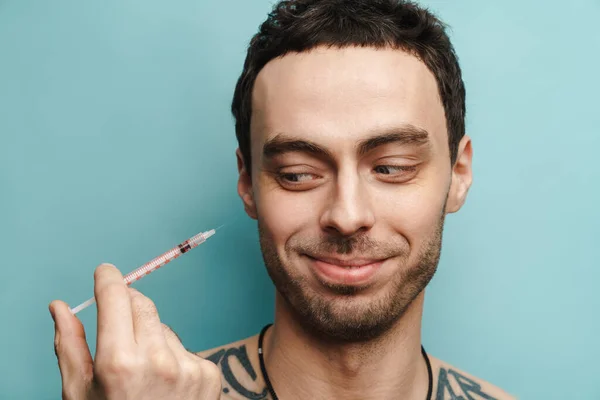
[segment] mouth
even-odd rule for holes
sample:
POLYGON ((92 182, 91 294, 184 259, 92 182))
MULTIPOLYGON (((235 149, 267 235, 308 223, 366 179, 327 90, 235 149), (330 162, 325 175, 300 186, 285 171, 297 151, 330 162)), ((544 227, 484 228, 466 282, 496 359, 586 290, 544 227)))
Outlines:
POLYGON ((306 255, 310 262, 312 271, 320 281, 333 285, 362 286, 367 285, 374 280, 385 259, 365 258, 340 258, 334 257, 312 256, 306 255))

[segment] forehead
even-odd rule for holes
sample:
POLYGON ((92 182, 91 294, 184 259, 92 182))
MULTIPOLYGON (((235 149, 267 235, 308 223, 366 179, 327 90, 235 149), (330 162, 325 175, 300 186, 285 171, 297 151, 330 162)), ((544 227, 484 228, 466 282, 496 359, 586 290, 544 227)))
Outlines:
POLYGON ((251 133, 252 152, 260 151, 265 141, 282 133, 304 138, 329 147, 343 149, 345 145, 349 147, 372 132, 406 124, 410 124, 428 131, 433 146, 437 152, 447 151, 447 133, 443 107, 441 103, 435 78, 426 66, 415 57, 401 50, 350 47, 342 49, 320 47, 307 52, 289 54, 269 62, 258 75, 253 89, 251 133))

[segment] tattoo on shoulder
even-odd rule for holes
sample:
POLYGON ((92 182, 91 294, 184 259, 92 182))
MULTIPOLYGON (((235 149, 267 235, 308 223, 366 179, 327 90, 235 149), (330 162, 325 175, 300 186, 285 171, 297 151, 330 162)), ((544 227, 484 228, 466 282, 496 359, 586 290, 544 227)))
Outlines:
POLYGON ((220 367, 223 374, 223 376, 229 387, 223 386, 223 393, 228 394, 232 389, 245 398, 255 400, 262 400, 267 398, 268 390, 265 388, 261 393, 252 391, 242 385, 237 379, 230 366, 230 361, 232 358, 236 359, 243 367, 252 380, 257 380, 257 375, 249 359, 246 346, 244 345, 240 345, 242 346, 219 350, 206 358, 207 360, 211 361, 220 367))
POLYGON ((482 399, 489 400, 499 400, 483 392, 480 384, 470 379, 451 369, 447 369, 441 368, 439 373, 436 400, 478 400, 482 399))
MULTIPOLYGON (((242 365, 245 371, 254 382, 257 378, 257 374, 249 359, 246 346, 243 345, 226 349, 222 349, 205 358, 219 366, 228 385, 223 387, 223 393, 228 394, 233 390, 246 399, 257 400, 266 400, 268 395, 268 391, 265 387, 261 392, 254 392, 240 383, 234 374, 230 366, 230 361, 233 357, 242 365)), ((434 400, 499 400, 488 394, 483 391, 480 384, 454 370, 441 368, 439 372, 437 390, 434 400)))

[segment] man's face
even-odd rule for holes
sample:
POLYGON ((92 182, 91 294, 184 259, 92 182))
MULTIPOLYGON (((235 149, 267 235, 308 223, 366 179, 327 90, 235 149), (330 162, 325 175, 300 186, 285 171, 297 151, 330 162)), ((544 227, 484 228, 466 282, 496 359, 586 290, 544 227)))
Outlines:
POLYGON ((257 219, 265 265, 278 290, 294 314, 305 327, 337 340, 358 341, 378 336, 393 325, 428 283, 436 270, 440 252, 443 222, 446 213, 457 211, 463 203, 471 181, 471 151, 468 136, 461 143, 458 162, 451 166, 445 115, 434 76, 418 59, 400 50, 361 48, 333 49, 318 48, 310 52, 289 54, 267 64, 258 76, 254 87, 251 129, 251 166, 244 166, 238 151, 240 174, 238 189, 249 215, 257 219))

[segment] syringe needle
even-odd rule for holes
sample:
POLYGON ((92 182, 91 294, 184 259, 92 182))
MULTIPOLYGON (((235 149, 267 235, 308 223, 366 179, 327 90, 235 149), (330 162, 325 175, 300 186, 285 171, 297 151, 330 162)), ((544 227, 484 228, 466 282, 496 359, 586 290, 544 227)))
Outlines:
POLYGON ((232 224, 238 220, 236 218, 235 220, 227 222, 223 224, 216 228, 214 229, 217 230, 221 228, 232 224))
MULTIPOLYGON (((124 281, 128 286, 134 282, 144 277, 164 265, 199 245, 215 234, 216 228, 196 235, 159 256, 124 276, 124 281)), ((81 304, 71 309, 71 313, 75 314, 84 309, 95 302, 95 298, 94 296, 81 304)))

